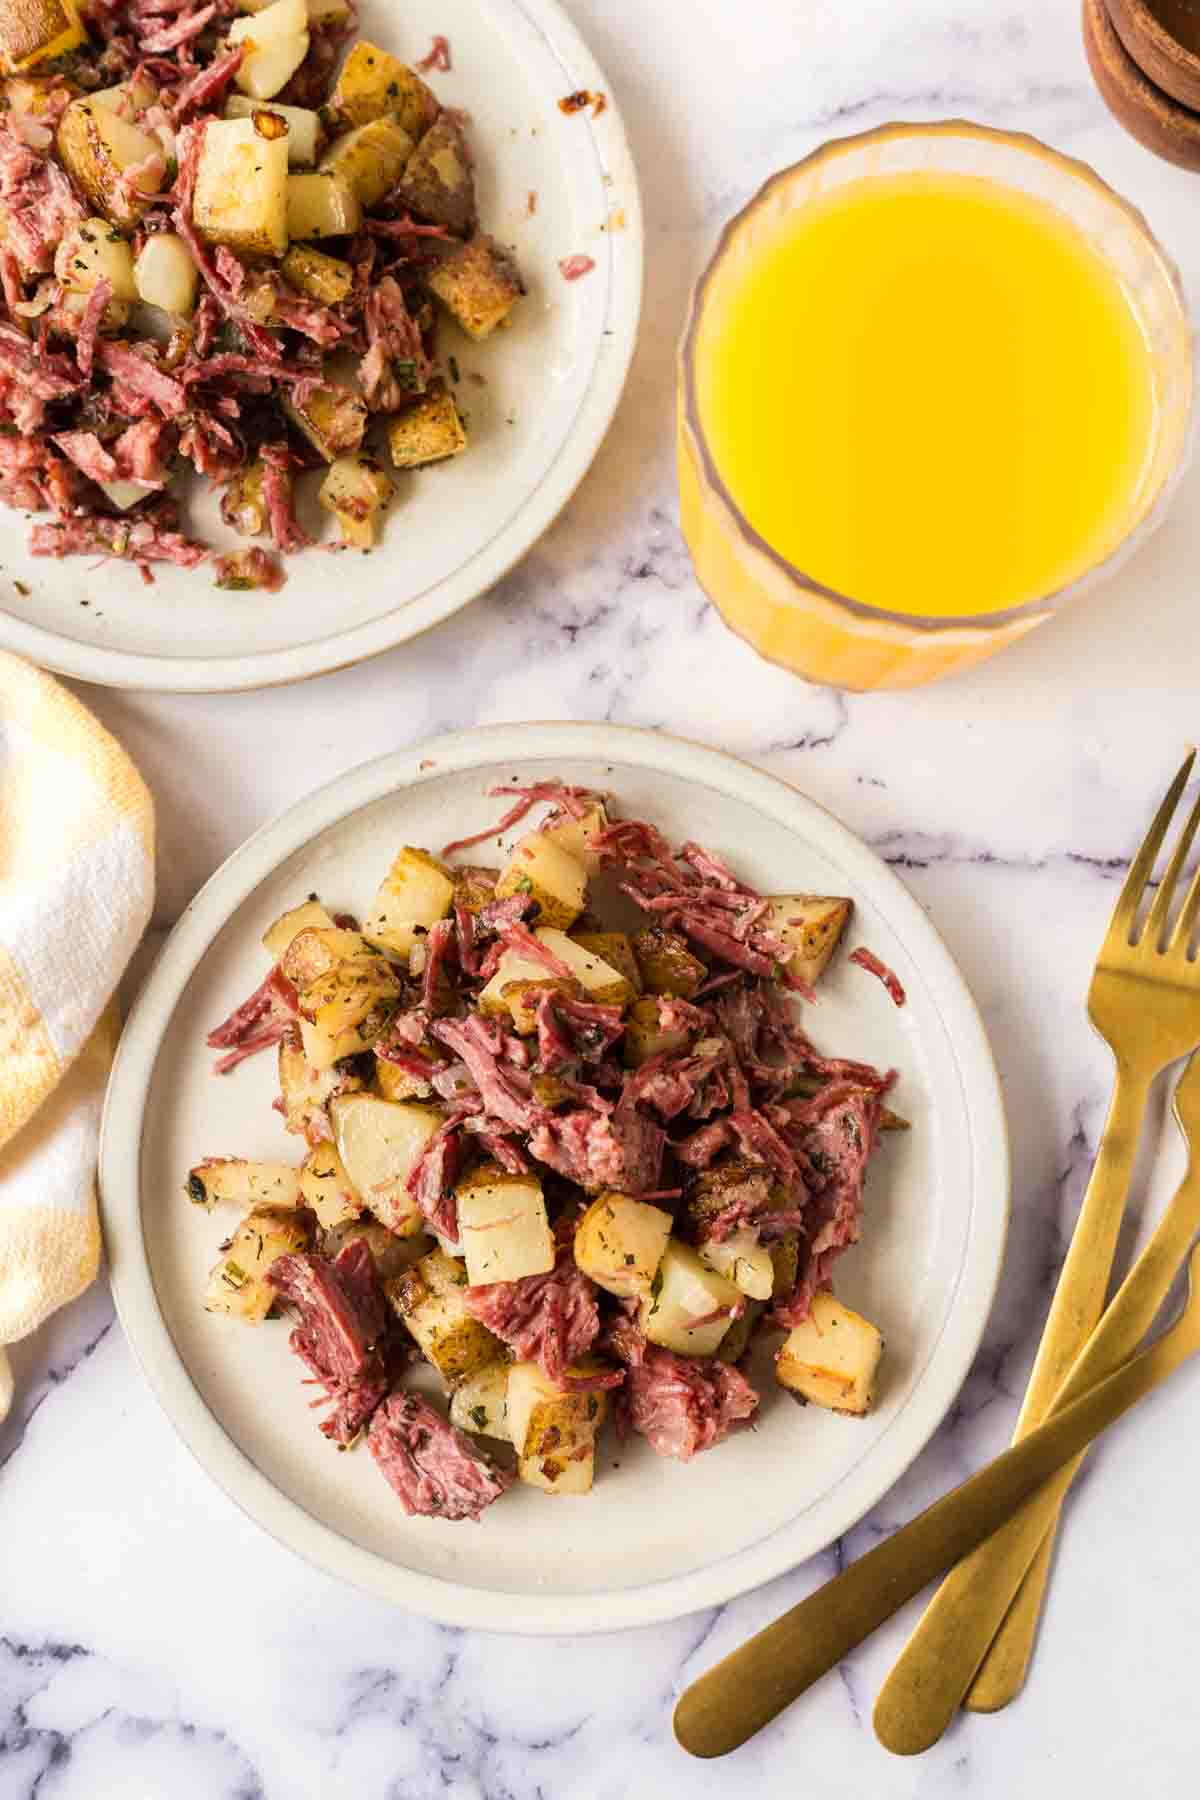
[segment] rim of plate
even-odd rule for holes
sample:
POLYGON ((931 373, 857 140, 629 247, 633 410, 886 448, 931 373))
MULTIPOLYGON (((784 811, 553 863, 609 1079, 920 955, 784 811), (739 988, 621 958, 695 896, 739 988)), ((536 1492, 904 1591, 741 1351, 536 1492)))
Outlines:
POLYGON ((100 1143, 100 1197, 113 1291, 123 1330, 151 1389, 189 1451, 238 1507, 279 1542, 338 1579, 448 1625, 524 1635, 588 1634, 661 1623, 729 1600, 795 1568, 861 1519, 907 1470, 944 1418, 970 1368, 989 1316, 1003 1261, 1009 1210, 1009 1147, 1001 1087, 982 1021, 964 978, 926 913, 895 874, 839 820, 790 784, 730 755, 662 732, 622 726, 540 722, 486 727, 425 741, 348 771, 257 831, 221 866, 191 902, 160 952, 125 1025, 108 1087, 100 1143), (542 1596, 485 1589, 404 1569, 317 1520, 264 1476, 229 1437, 194 1385, 160 1310, 141 1228, 141 1149, 149 1090, 163 1040, 194 970, 226 923, 283 861, 341 820, 399 789, 515 759, 577 758, 665 773, 717 791, 836 854, 843 870, 872 901, 919 966, 954 1053, 970 1145, 969 1229, 951 1306, 923 1373, 881 1438, 833 1488, 763 1539, 706 1567, 613 1592, 542 1596))
POLYGON ((240 656, 212 657, 150 655, 85 644, 0 610, 0 645, 60 674, 114 688, 171 692, 233 692, 285 685, 347 668, 417 637, 483 595, 506 575, 544 535, 585 476, 606 436, 623 391, 636 344, 642 301, 644 262, 643 213, 637 172, 623 119, 606 76, 558 0, 502 0, 534 27, 561 68, 564 94, 586 88, 603 91, 609 101, 598 119, 587 113, 585 125, 600 171, 620 194, 626 222, 621 232, 605 232, 597 271, 608 284, 590 381, 558 451, 531 493, 524 496, 492 539, 455 570, 381 617, 347 631, 335 631, 304 644, 240 656))

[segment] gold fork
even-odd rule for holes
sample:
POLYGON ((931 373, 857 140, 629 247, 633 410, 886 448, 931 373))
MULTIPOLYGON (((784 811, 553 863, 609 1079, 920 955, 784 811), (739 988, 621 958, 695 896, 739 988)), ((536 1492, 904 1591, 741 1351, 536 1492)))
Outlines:
POLYGON ((1013 1446, 730 1655, 686 1689, 675 1707, 674 1728, 679 1745, 695 1756, 711 1759, 737 1748, 840 1661, 948 1564, 978 1543, 1071 1457, 1077 1458, 1090 1441, 1200 1348, 1200 1250, 1197 1246, 1189 1262, 1190 1292, 1179 1320, 1152 1345, 1062 1407, 1013 1446))
MULTIPOLYGON (((1167 937, 1170 908, 1200 822, 1199 802, 1180 834, 1142 931, 1137 932, 1137 918, 1155 863, 1195 760, 1194 750, 1183 763, 1130 869, 1096 964, 1087 1005, 1091 1021, 1113 1052, 1117 1073, 1104 1133, 1044 1332, 1014 1436, 1017 1442, 1041 1421, 1102 1311, 1150 1084, 1165 1067, 1200 1044, 1200 963, 1189 959, 1189 946, 1200 912, 1200 872, 1190 882, 1175 927, 1167 937)), ((1039 1507, 1039 1530, 1023 1563, 1017 1526, 996 1534, 951 1572, 936 1594, 880 1693, 875 1714, 876 1734, 889 1749, 908 1755, 927 1748, 941 1736, 970 1688, 1025 1577, 1028 1593, 1014 1610, 1013 1637, 1001 1640, 998 1656, 1010 1698, 1022 1682, 1048 1571, 1055 1523, 1073 1468, 1039 1507)))

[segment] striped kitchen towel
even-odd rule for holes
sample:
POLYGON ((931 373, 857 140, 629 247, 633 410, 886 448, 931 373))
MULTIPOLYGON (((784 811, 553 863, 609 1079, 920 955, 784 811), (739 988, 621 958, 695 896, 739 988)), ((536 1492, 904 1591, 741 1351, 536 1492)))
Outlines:
POLYGON ((4 1347, 34 1330, 50 1313, 80 1293, 94 1278, 100 1256, 95 1184, 100 1111, 118 1030, 114 991, 150 918, 154 893, 154 815, 149 793, 124 751, 76 699, 48 675, 0 651, 0 1419, 12 1394, 4 1347))

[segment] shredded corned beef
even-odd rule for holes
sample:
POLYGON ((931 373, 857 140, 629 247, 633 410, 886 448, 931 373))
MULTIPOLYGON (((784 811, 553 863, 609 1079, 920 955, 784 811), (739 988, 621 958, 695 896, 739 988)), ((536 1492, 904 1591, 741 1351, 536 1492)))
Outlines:
POLYGON ((761 1398, 739 1369, 712 1358, 692 1358, 648 1343, 630 1327, 615 1335, 614 1347, 626 1363, 626 1378, 618 1403, 618 1423, 646 1438, 657 1454, 686 1461, 721 1442, 739 1424, 754 1417, 761 1398))
POLYGON ((586 254, 578 253, 559 260, 560 272, 566 281, 573 282, 590 273, 596 266, 595 260, 586 254))
POLYGON ((366 1441, 379 1469, 398 1496, 405 1512, 410 1516, 478 1520, 484 1508, 500 1497, 512 1484, 516 1476, 497 1467, 466 1433, 459 1430, 413 1392, 395 1391, 373 1415, 366 1441))
POLYGON ((248 1057, 278 1042, 294 1024, 298 1016, 298 998, 296 990, 277 964, 259 988, 224 1021, 207 1035, 206 1042, 210 1048, 228 1049, 229 1053, 214 1065, 214 1074, 226 1074, 248 1057))
MULTIPOLYGON (((555 1266, 550 1272, 466 1289, 463 1297, 470 1313, 512 1349, 519 1360, 537 1360, 550 1380, 563 1385, 567 1368, 590 1350, 600 1332, 600 1317, 595 1286, 577 1267, 573 1255, 574 1220, 565 1215, 559 1226, 555 1266)), ((619 1386, 620 1372, 591 1381, 585 1376, 578 1385, 619 1386)))
MULTIPOLYGON (((271 1280, 301 1313, 292 1343, 334 1405, 322 1430, 343 1445, 367 1428, 373 1454, 409 1512, 472 1518, 508 1485, 465 1435, 393 1380, 418 1338, 444 1373, 441 1342, 496 1358, 499 1346, 468 1334, 482 1325, 517 1363, 535 1363, 563 1395, 618 1388, 617 1424, 645 1436, 657 1453, 688 1460, 757 1414, 760 1398, 741 1371, 754 1334, 800 1323, 862 1227, 865 1182, 893 1073, 817 1051, 802 1027, 797 993, 780 978, 786 947, 767 926, 771 902, 748 888, 722 856, 689 841, 677 851, 645 820, 605 821, 599 794, 553 782, 512 782, 507 830, 541 804, 551 825, 588 818, 591 852, 642 907, 691 942, 686 984, 694 995, 648 994, 639 1009, 589 999, 569 967, 528 928, 529 898, 494 899, 499 870, 458 866, 444 917, 417 922, 406 960, 376 940, 324 940, 336 963, 298 993, 276 964, 261 987, 210 1035, 223 1073, 265 1046, 282 1043, 280 1108, 289 1127, 316 1148, 332 1138, 345 1159, 345 1186, 332 1163, 333 1197, 374 1215, 316 1235, 312 1253, 283 1258, 271 1280), (740 1329, 718 1357, 681 1354, 656 1314, 665 1289, 672 1325, 689 1264, 681 1245, 705 1255, 737 1234, 736 1244, 771 1248, 776 1291, 752 1312, 739 1291, 708 1289, 686 1304, 687 1325, 740 1329), (383 1310, 379 1286, 413 1256, 436 1309, 437 1342, 398 1304, 383 1310), (472 1178, 494 1258, 480 1268, 457 1215, 472 1178), (519 996, 484 992, 505 953, 535 962, 519 996), (351 1053, 322 1071, 312 1067, 326 1029, 351 1053), (343 1025, 320 1025, 333 993, 354 998, 343 1025), (441 1241, 436 1257, 411 1241, 414 1223, 441 1241), (653 1261, 669 1232, 673 1268, 653 1261), (667 1215, 621 1211, 635 1200, 667 1215)), ((50 451, 0 438, 0 478, 13 491, 139 467, 148 479, 177 428, 156 416, 113 436, 108 425, 55 432, 50 451)), ((569 1460, 590 1459, 599 1399, 547 1425, 562 1450, 538 1464, 552 1487, 569 1460)), ((666 979, 661 934, 615 942, 607 952, 635 992, 666 979)), ((291 446, 273 440, 257 450, 269 472, 289 478, 291 446)), ((589 910, 573 929, 601 935, 606 921, 589 910)), ((351 914, 330 910, 339 933, 360 930, 351 914)), ((465 1412, 486 1435, 489 1407, 465 1412)))
POLYGON ((894 1004, 898 1007, 905 1005, 907 997, 904 987, 892 969, 866 947, 860 947, 851 953, 848 960, 876 976, 883 984, 894 1004))
POLYGON ((361 1240, 347 1245, 334 1262, 307 1253, 278 1257, 268 1270, 267 1280, 298 1313, 300 1322, 289 1339, 292 1350, 307 1364, 334 1410, 320 1423, 322 1432, 343 1447, 353 1442, 387 1394, 387 1370, 379 1346, 387 1325, 386 1308, 369 1248, 361 1240))

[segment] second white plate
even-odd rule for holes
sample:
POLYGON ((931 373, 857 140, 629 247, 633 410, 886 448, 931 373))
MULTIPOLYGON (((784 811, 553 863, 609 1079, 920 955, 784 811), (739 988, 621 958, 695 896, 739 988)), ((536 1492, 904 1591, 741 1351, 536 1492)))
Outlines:
MULTIPOLYGON (((58 672, 110 686, 178 691, 229 691, 289 682, 352 664, 418 635, 494 585, 540 537, 573 492, 600 447, 621 392, 636 337, 642 280, 642 228, 637 182, 621 118, 610 92, 604 112, 563 115, 556 102, 579 88, 607 91, 607 80, 555 0, 407 0, 402 12, 386 0, 363 0, 360 33, 410 62, 426 54, 434 33, 445 33, 452 47, 453 71, 429 76, 441 100, 469 111, 483 227, 515 249, 529 288, 510 328, 477 345, 447 324, 441 349, 455 352, 462 378, 456 393, 468 418, 469 451, 450 464, 401 476, 380 547, 370 555, 311 552, 286 559, 288 582, 278 594, 216 590, 211 569, 158 569, 151 589, 128 563, 75 557, 57 563, 28 555, 28 518, 0 505, 0 645, 58 672), (597 266, 584 278, 568 284, 557 264, 574 253, 590 254, 597 266)), ((193 483, 187 509, 198 536, 225 549, 246 542, 220 523, 215 493, 193 483)), ((306 492, 305 524, 321 531, 322 514, 306 492)))
POLYGON ((854 1524, 902 1474, 942 1419, 968 1369, 983 1330, 1001 1263, 1007 1219, 1008 1159, 1001 1096, 983 1029, 963 981, 925 914, 891 872, 837 821, 792 788, 725 755, 658 734, 601 726, 551 724, 488 729, 436 741, 353 770, 256 835, 212 878, 170 937, 128 1021, 109 1090, 102 1147, 101 1186, 106 1238, 120 1318, 152 1387, 197 1459, 241 1506, 275 1536, 330 1572, 420 1612, 457 1625, 538 1633, 586 1632, 645 1624, 729 1599, 811 1556, 854 1524), (650 818, 675 841, 694 837, 716 849, 762 890, 846 892, 856 900, 851 942, 866 944, 898 971, 909 1002, 896 1010, 880 984, 839 955, 806 1022, 819 1047, 900 1069, 895 1102, 914 1128, 885 1138, 869 1177, 864 1241, 838 1264, 838 1294, 881 1325, 888 1345, 877 1408, 861 1422, 794 1405, 761 1365, 762 1422, 687 1465, 657 1458, 644 1442, 606 1439, 592 1496, 555 1502, 527 1488, 510 1494, 476 1526, 407 1519, 365 1452, 339 1456, 319 1434, 285 1329, 248 1330, 204 1312, 201 1295, 222 1223, 186 1203, 185 1172, 204 1155, 294 1156, 302 1150, 271 1110, 276 1070, 269 1054, 215 1080, 204 1033, 263 978, 262 932, 277 914, 315 888, 329 905, 362 912, 398 844, 438 845, 495 821, 494 783, 550 776, 613 791, 624 814, 650 818))

